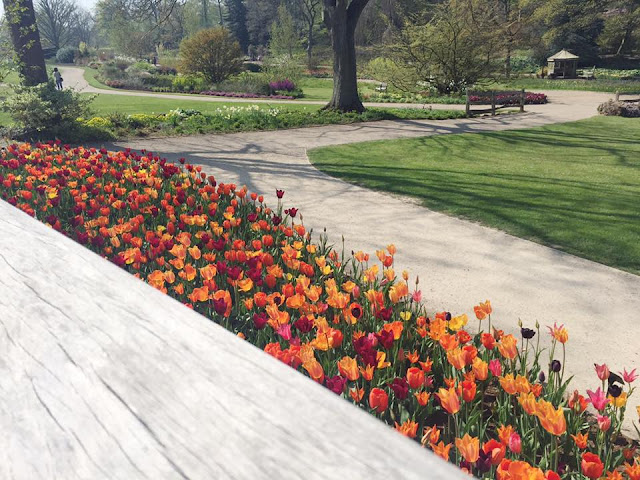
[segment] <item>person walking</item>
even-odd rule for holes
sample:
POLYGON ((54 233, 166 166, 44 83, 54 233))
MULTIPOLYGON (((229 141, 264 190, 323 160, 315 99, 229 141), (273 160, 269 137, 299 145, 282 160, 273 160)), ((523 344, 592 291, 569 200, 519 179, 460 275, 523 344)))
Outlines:
POLYGON ((60 72, 59 72, 57 67, 56 66, 53 70, 53 74, 56 85, 56 89, 61 90, 63 89, 63 84, 62 86, 63 79, 60 72))

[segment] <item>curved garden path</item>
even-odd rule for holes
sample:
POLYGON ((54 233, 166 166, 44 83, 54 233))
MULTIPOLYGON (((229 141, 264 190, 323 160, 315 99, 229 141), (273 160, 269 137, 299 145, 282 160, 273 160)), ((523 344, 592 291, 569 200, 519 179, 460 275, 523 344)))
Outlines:
MULTIPOLYGON (((594 388, 599 385, 592 364, 606 362, 616 371, 640 365, 640 277, 509 235, 500 231, 431 211, 409 200, 351 185, 320 172, 309 163, 306 153, 307 148, 374 140, 524 128, 582 119, 595 115, 597 105, 612 96, 601 93, 549 91, 551 104, 527 107, 526 114, 440 121, 388 121, 365 124, 320 127, 280 131, 154 139, 135 139, 110 144, 109 148, 144 148, 173 159, 183 157, 203 167, 222 181, 246 185, 253 191, 265 193, 269 204, 275 204, 275 188, 285 189, 285 205, 300 207, 306 225, 319 233, 326 227, 331 242, 339 244, 343 235, 347 251, 361 249, 370 253, 390 243, 397 245, 396 270, 409 269, 412 275, 419 275, 423 298, 429 308, 473 315, 472 306, 489 298, 494 308, 494 320, 500 328, 515 332, 519 318, 527 325, 563 323, 568 327, 570 338, 567 351, 567 368, 575 377, 575 388, 594 388)), ((627 426, 637 417, 634 409, 628 409, 627 426)), ((640 404, 637 394, 631 401, 634 406, 640 404)))

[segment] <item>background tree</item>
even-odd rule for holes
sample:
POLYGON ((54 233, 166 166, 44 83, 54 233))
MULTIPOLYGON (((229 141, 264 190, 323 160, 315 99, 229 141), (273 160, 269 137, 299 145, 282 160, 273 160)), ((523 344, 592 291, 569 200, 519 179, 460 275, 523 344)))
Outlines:
POLYGON ((247 28, 247 11, 243 1, 241 0, 227 0, 226 4, 227 8, 226 25, 238 41, 241 48, 244 53, 248 52, 249 36, 247 28))
POLYGON ((72 0, 38 0, 36 6, 36 17, 42 40, 57 50, 63 47, 72 45, 75 35, 75 31, 79 24, 79 10, 77 4, 72 0))
POLYGON ((293 18, 283 1, 278 8, 278 13, 276 19, 272 25, 269 46, 271 53, 275 55, 286 55, 292 58, 299 43, 299 39, 294 24, 293 18))
POLYGON ((534 3, 536 7, 533 13, 532 21, 537 27, 537 38, 542 40, 537 42, 537 47, 539 60, 543 61, 546 56, 564 48, 581 57, 581 62, 596 62, 598 55, 598 47, 597 40, 604 26, 603 14, 607 0, 527 0, 527 3, 534 3))
POLYGON ((315 43, 315 35, 314 35, 317 22, 321 15, 321 6, 322 0, 295 0, 294 4, 294 8, 302 20, 306 29, 306 39, 307 65, 310 70, 314 67, 313 50, 315 43))
POLYGON ((238 42, 233 36, 230 31, 222 27, 202 30, 191 37, 183 40, 180 46, 181 70, 186 73, 202 74, 210 83, 220 83, 232 75, 238 73, 242 70, 243 58, 243 53, 238 42))
POLYGON ((24 85, 29 86, 34 86, 47 81, 47 75, 39 32, 36 22, 32 0, 3 0, 5 13, 15 54, 16 63, 24 85))
POLYGON ((631 54, 640 44, 640 0, 612 0, 608 5, 603 15, 604 21, 604 27, 598 39, 599 46, 607 53, 619 56, 626 54, 631 54))
POLYGON ((247 12, 246 21, 250 44, 255 46, 262 45, 268 45, 270 38, 270 29, 277 15, 277 10, 281 0, 247 0, 246 5, 247 12))
POLYGON ((407 77, 434 86, 441 94, 460 93, 467 87, 491 75, 495 67, 495 59, 498 50, 495 36, 490 28, 494 22, 494 10, 482 0, 449 0, 426 11, 414 22, 407 22, 404 29, 397 34, 396 41, 390 50, 389 56, 397 65, 401 72, 406 71, 413 73, 407 77))
POLYGON ((334 82, 332 99, 325 108, 334 109, 345 112, 350 111, 363 112, 364 108, 358 94, 356 66, 355 37, 355 31, 360 17, 369 0, 323 0, 324 14, 325 23, 330 32, 331 41, 333 52, 333 74, 334 82))

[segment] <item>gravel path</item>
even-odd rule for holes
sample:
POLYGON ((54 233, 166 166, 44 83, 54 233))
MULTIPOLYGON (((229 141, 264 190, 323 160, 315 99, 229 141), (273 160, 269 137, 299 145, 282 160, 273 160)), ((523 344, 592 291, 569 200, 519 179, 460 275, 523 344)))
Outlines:
MULTIPOLYGON (((285 205, 300 207, 306 225, 320 232, 326 227, 331 242, 339 244, 343 234, 346 250, 361 249, 370 253, 390 243, 397 245, 396 271, 406 268, 414 275, 419 275, 423 296, 429 308, 473 315, 472 306, 489 298, 494 306, 494 320, 500 328, 515 332, 519 318, 527 325, 565 323, 570 333, 567 354, 567 370, 575 375, 575 386, 581 389, 598 387, 592 364, 607 362, 614 371, 640 366, 640 277, 518 238, 496 230, 431 211, 407 199, 368 190, 325 175, 310 165, 306 153, 307 148, 374 140, 524 128, 588 118, 596 114, 596 106, 612 95, 588 92, 549 91, 550 105, 528 106, 525 114, 483 118, 440 121, 400 121, 341 126, 330 126, 282 131, 156 139, 139 139, 111 144, 110 148, 145 148, 173 159, 185 156, 191 163, 203 166, 222 181, 248 185, 251 190, 267 194, 267 201, 275 205, 275 188, 285 189, 285 205)), ((634 409, 628 409, 627 428, 637 417, 634 409)), ((636 395, 630 403, 634 406, 640 403, 636 395)), ((65 79, 74 78, 65 71, 65 79)))

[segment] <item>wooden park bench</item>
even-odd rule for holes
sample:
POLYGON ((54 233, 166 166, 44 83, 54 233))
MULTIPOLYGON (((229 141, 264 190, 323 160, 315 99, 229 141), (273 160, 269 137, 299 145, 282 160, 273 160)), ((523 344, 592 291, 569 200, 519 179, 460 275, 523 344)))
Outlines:
POLYGON ((591 69, 586 69, 578 70, 577 75, 578 73, 578 78, 590 80, 595 79, 595 71, 596 67, 595 66, 591 69))
POLYGON ((385 83, 380 83, 380 85, 374 89, 377 91, 383 93, 387 91, 387 84, 385 83))
POLYGON ((498 109, 513 107, 519 107, 520 112, 524 112, 525 101, 526 97, 525 90, 524 89, 517 91, 467 91, 466 100, 466 112, 468 116, 474 113, 491 113, 494 117, 498 109), (472 105, 490 106, 490 108, 478 109, 471 109, 472 105))

